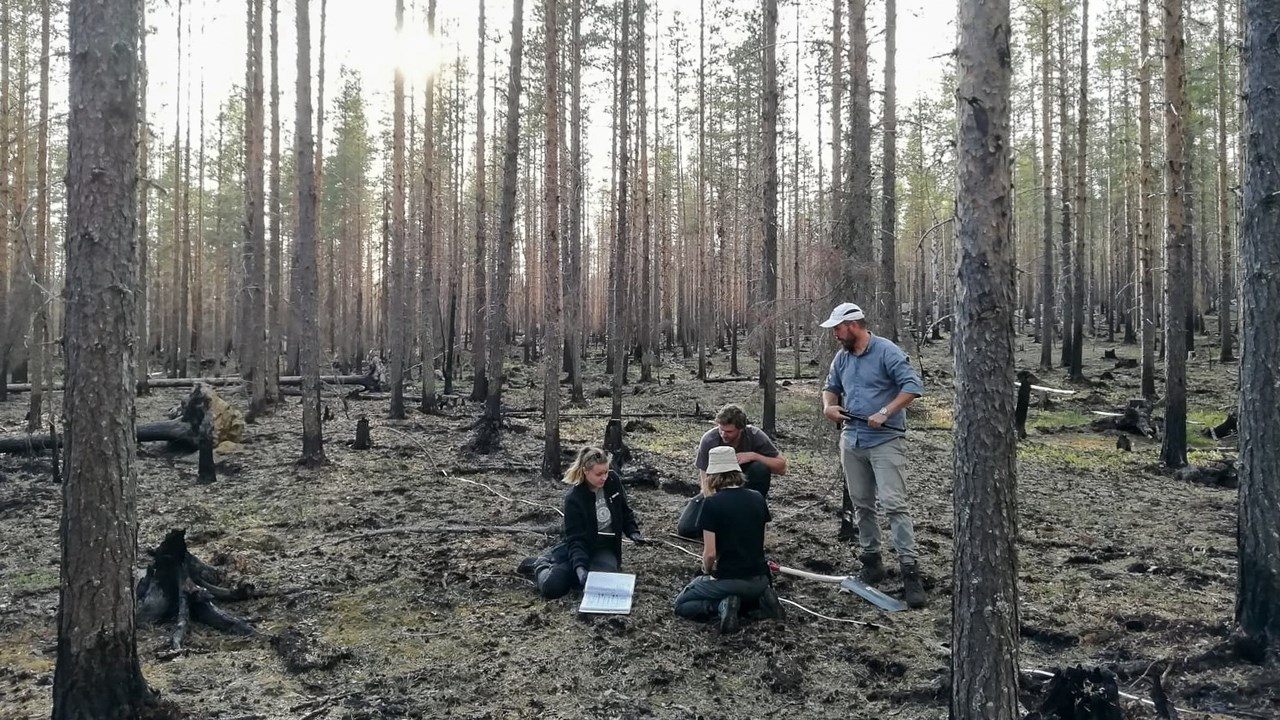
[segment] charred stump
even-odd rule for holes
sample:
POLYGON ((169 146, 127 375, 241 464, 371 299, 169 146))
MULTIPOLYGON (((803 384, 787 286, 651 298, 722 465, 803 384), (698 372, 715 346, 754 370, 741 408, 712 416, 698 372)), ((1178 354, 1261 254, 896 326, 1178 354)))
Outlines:
POLYGON ((1216 462, 1212 462, 1202 466, 1190 465, 1179 469, 1174 472, 1174 476, 1179 480, 1213 487, 1232 488, 1239 488, 1239 481, 1234 459, 1227 458, 1216 462))
POLYGON ((221 572, 189 554, 185 541, 185 529, 174 529, 169 531, 159 546, 150 552, 152 560, 136 589, 138 620, 154 624, 173 621, 174 629, 170 637, 170 650, 181 651, 192 620, 224 632, 241 635, 254 635, 258 632, 247 620, 222 610, 214 601, 238 601, 252 597, 255 589, 249 584, 240 584, 231 588, 223 586, 226 581, 221 572))
POLYGON ((352 447, 356 450, 367 450, 371 448, 370 427, 369 420, 365 417, 360 417, 357 422, 355 433, 355 438, 352 447))
POLYGON ((501 432, 503 425, 501 415, 494 417, 485 412, 472 426, 472 435, 464 446, 464 450, 472 454, 487 455, 497 452, 501 446, 501 432))
POLYGON ((1049 682, 1046 695, 1036 717, 1040 720, 1123 720, 1116 676, 1109 671, 1101 668, 1087 668, 1078 666, 1059 670, 1049 682))
POLYGON ((620 418, 611 418, 606 425, 603 441, 603 448, 611 457, 611 470, 621 474, 623 467, 632 459, 632 451, 624 442, 624 426, 620 418))
POLYGON ((1202 431, 1203 435, 1212 439, 1218 440, 1235 435, 1238 431, 1237 425, 1238 421, 1237 414, 1233 412, 1228 414, 1225 420, 1218 425, 1211 428, 1207 428, 1202 431))
POLYGON ((660 472, 652 466, 647 464, 643 464, 632 468, 620 474, 621 481, 625 487, 633 489, 639 487, 655 489, 659 488, 661 484, 660 472))
POLYGON ((1030 404, 1032 385, 1037 383, 1038 379, 1028 371, 1024 370, 1018 372, 1019 387, 1015 410, 1016 427, 1019 439, 1026 439, 1027 435, 1026 428, 1026 421, 1030 404))
POLYGON ((1091 428, 1096 431, 1116 430, 1146 437, 1155 437, 1156 433, 1151 421, 1149 405, 1142 399, 1132 399, 1121 415, 1117 417, 1103 417, 1091 422, 1091 428))

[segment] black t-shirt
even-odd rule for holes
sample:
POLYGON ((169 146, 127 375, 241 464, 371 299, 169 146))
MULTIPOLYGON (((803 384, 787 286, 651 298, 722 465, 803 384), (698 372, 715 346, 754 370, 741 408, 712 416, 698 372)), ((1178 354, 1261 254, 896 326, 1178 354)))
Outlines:
POLYGON ((742 487, 725 488, 704 500, 698 521, 699 529, 715 532, 717 559, 714 576, 721 579, 742 579, 767 574, 768 570, 764 555, 764 540, 765 524, 772 520, 766 502, 760 492, 742 487))

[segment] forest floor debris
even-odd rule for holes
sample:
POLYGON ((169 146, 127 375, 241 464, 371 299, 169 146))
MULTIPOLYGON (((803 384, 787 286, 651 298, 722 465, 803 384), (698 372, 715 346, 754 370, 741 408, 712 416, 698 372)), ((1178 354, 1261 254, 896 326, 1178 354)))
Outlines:
MULTIPOLYGON (((325 425, 330 466, 310 471, 293 466, 300 449, 300 411, 294 398, 247 430, 234 472, 199 486, 190 475, 194 459, 139 454, 140 545, 153 546, 170 528, 186 528, 191 552, 254 582, 260 592, 234 605, 265 636, 235 636, 192 624, 182 641, 187 653, 162 660, 146 650, 169 643, 173 624, 138 626, 147 682, 194 715, 218 707, 223 718, 569 718, 946 717, 951 577, 951 373, 946 341, 929 344, 920 358, 910 339, 903 344, 930 380, 910 415, 910 490, 930 605, 923 610, 889 614, 829 585, 780 575, 778 593, 817 615, 789 607, 787 623, 759 622, 726 637, 673 615, 672 598, 697 569, 697 560, 667 542, 625 546, 624 568, 638 574, 634 614, 623 617, 578 617, 575 597, 546 603, 514 569, 520 558, 540 551, 551 538, 523 530, 557 525, 562 484, 540 481, 541 418, 528 412, 529 433, 503 433, 504 453, 479 459, 460 450, 468 435, 457 422, 479 416, 479 404, 454 409, 455 417, 413 415, 411 423, 390 423, 374 401, 355 409, 326 397, 334 418, 325 425), (372 450, 357 451, 348 446, 361 413, 371 420, 372 450), (493 533, 441 531, 450 527, 494 527, 493 533)), ((1097 395, 1117 409, 1139 394, 1138 372, 1101 358, 1113 345, 1091 341, 1085 375, 1099 379, 1087 393, 1054 396, 1050 410, 1033 400, 1019 452, 1019 548, 1023 667, 1153 666, 1210 652, 1229 636, 1234 603, 1236 491, 1157 471, 1158 440, 1132 434, 1132 453, 1089 427, 1097 395)), ((48 456, 0 456, 0 719, 48 716, 54 657, 60 494, 50 481, 48 456)), ((835 427, 818 420, 819 381, 787 378, 778 391, 778 417, 790 474, 774 482, 767 547, 772 560, 824 575, 855 571, 857 548, 836 539, 841 495, 835 427)), ((709 410, 737 401, 758 421, 761 393, 752 383, 700 383, 678 354, 660 371, 662 393, 627 394, 624 406, 653 425, 628 431, 631 465, 658 478, 627 489, 647 536, 666 537, 693 487, 692 458, 709 410)), ((1170 701, 1200 717, 1280 717, 1278 671, 1226 659, 1212 666, 1176 665, 1167 685, 1170 701)), ((1232 410, 1212 403, 1235 395, 1234 366, 1190 360, 1190 418, 1213 428, 1232 410)), ((597 398, 563 420, 565 447, 602 442, 608 399, 597 398)), ((1230 464, 1234 442, 1190 433, 1192 463, 1208 467, 1230 464)), ((167 388, 139 400, 139 417, 159 416, 186 392, 167 388)), ((0 428, 19 428, 26 406, 21 395, 0 406, 0 428)), ((542 391, 522 385, 506 391, 511 408, 537 407, 542 391)), ((1019 368, 1037 367, 1039 347, 1020 337, 1019 368)), ((590 398, 601 385, 601 359, 593 355, 585 368, 590 398)), ((1119 692, 1146 697, 1148 680, 1121 679, 1119 692)), ((1045 386, 1068 386, 1063 370, 1036 374, 1045 386)), ((1028 709, 1038 708, 1044 695, 1030 682, 1023 695, 1028 709)), ((1126 717, 1152 717, 1151 708, 1129 702, 1126 717)), ((879 587, 900 597, 901 582, 894 576, 879 587)), ((221 396, 239 408, 244 398, 227 387, 221 396)), ((743 353, 739 367, 752 372, 756 363, 743 353)))

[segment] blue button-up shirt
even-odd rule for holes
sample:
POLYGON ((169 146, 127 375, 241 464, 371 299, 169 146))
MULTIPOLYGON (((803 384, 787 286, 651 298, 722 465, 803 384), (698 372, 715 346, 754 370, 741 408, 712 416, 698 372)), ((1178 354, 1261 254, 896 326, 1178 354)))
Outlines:
MULTIPOLYGON (((906 354, 892 341, 873 335, 863 353, 856 355, 844 349, 839 350, 833 359, 824 390, 842 396, 842 405, 847 413, 867 418, 890 404, 902 391, 920 396, 924 394, 922 385, 906 354)), ((902 431, 891 430, 883 426, 878 429, 872 428, 863 420, 847 420, 843 423, 844 445, 848 447, 873 447, 904 435, 902 431)), ((886 424, 905 428, 906 417, 905 410, 900 410, 887 418, 886 424)))

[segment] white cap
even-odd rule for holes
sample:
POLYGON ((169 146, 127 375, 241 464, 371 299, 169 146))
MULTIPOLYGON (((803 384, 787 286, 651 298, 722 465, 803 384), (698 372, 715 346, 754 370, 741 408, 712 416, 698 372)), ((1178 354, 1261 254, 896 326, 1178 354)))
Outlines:
POLYGON ((825 328, 832 328, 844 322, 864 319, 865 316, 862 310, 858 305, 851 303, 843 303, 836 306, 832 311, 828 319, 820 323, 820 327, 825 328))
POLYGON ((742 471, 736 459, 736 452, 734 448, 727 446, 717 446, 709 450, 708 455, 708 466, 705 472, 709 474, 737 471, 742 471))

